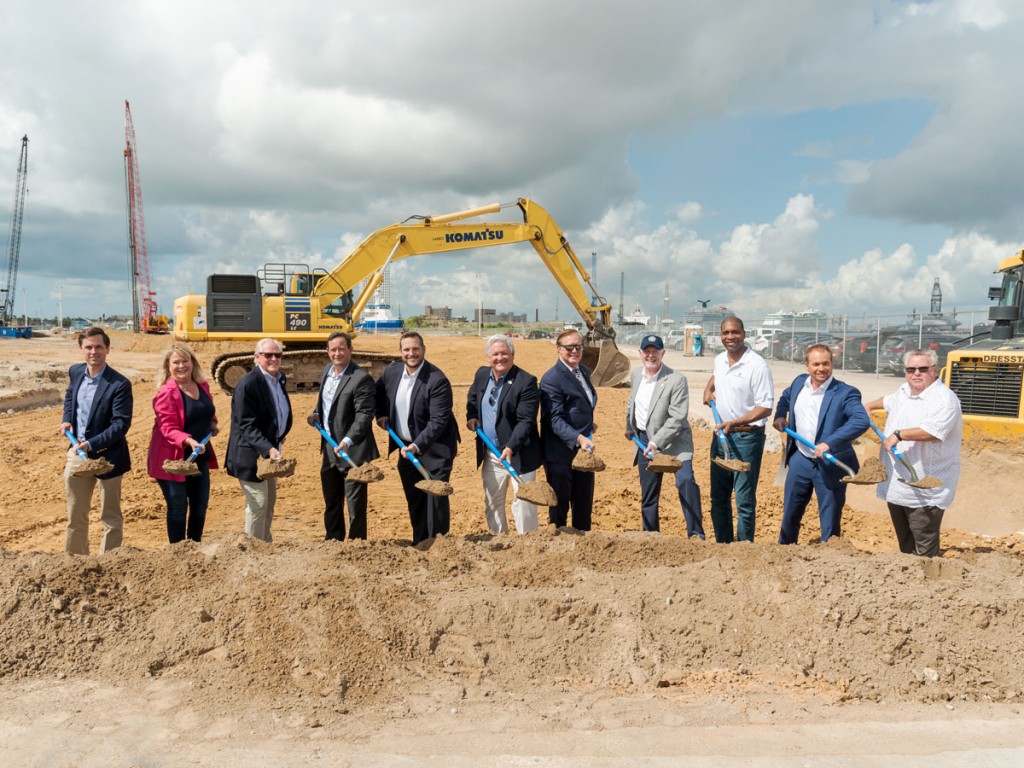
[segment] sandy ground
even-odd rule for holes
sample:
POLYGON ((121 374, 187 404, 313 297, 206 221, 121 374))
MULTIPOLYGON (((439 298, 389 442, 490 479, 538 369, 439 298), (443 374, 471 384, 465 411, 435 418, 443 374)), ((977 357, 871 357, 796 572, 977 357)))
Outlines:
MULTIPOLYGON (((598 476, 593 533, 545 530, 524 537, 487 534, 471 443, 466 436, 452 478, 452 536, 413 548, 394 460, 379 460, 386 479, 370 487, 370 542, 323 542, 317 433, 299 420, 284 450, 299 461, 297 474, 282 482, 272 546, 241 535, 244 500, 234 480, 216 472, 204 543, 167 546, 162 496, 145 471, 155 373, 167 338, 115 335, 109 363, 134 379, 136 404, 130 440, 135 467, 124 483, 125 547, 105 557, 70 558, 61 554, 65 516, 61 475, 65 446, 57 434, 67 366, 79 360, 73 340, 0 340, 0 436, 9 453, 0 466, 0 691, 0 753, 10 765, 607 765, 815 765, 1020 764, 1024 749, 1020 723, 1024 662, 1020 655, 1024 511, 1020 490, 1020 445, 965 444, 961 490, 945 521, 942 558, 928 562, 898 554, 885 509, 869 488, 851 488, 842 541, 820 545, 812 506, 799 546, 775 546, 782 505, 776 440, 764 460, 756 543, 724 547, 685 540, 678 505, 666 483, 662 535, 640 533, 638 484, 622 429, 628 390, 600 390, 597 441, 609 469, 598 476)), ((466 388, 483 357, 481 339, 428 337, 427 356, 452 379, 460 423, 466 388)), ((697 472, 706 512, 710 413, 698 402, 712 361, 669 352, 666 362, 686 372, 693 393, 697 472)), ((539 376, 556 358, 550 341, 521 341, 516 362, 539 376)), ((896 388, 897 378, 840 373, 871 399, 896 388)), ((779 391, 800 371, 796 365, 773 364, 779 391)), ((358 339, 356 347, 389 349, 395 339, 358 339)), ((196 351, 204 362, 227 348, 207 344, 196 351)), ((312 409, 312 395, 292 399, 298 415, 312 409)), ((215 402, 226 424, 230 399, 218 393, 215 402)), ((864 438, 863 455, 876 454, 878 442, 864 438)))

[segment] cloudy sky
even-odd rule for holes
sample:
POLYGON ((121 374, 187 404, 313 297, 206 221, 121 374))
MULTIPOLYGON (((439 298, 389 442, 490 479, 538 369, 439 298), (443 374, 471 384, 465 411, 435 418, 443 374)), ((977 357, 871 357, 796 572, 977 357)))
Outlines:
MULTIPOLYGON (((707 297, 753 319, 765 311, 813 306, 834 313, 898 312, 927 306, 934 277, 940 277, 945 308, 984 308, 995 264, 1024 246, 1024 106, 1020 82, 1024 6, 1012 0, 942 0, 934 2, 759 0, 475 2, 196 0, 72 3, 7 3, 0 31, 0 211, 5 255, 21 136, 29 136, 29 166, 16 311, 55 313, 59 295, 65 315, 130 312, 123 156, 125 99, 130 101, 138 142, 152 282, 163 312, 185 291, 203 292, 209 272, 253 273, 268 260, 332 268, 368 233, 416 214, 438 214, 527 196, 546 207, 589 268, 596 251, 598 288, 617 309, 625 272, 625 306, 660 314, 667 281, 673 317, 707 297)), ((393 302, 408 316, 432 303, 470 314, 480 296, 487 307, 568 319, 572 309, 531 248, 505 247, 404 260, 395 266, 393 302)))

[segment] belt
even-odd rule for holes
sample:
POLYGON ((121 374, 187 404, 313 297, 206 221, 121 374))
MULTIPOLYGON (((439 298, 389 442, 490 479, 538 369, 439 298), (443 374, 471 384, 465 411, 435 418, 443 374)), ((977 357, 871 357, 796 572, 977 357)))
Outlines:
POLYGON ((737 427, 731 427, 729 432, 747 432, 764 431, 764 426, 741 426, 737 427))

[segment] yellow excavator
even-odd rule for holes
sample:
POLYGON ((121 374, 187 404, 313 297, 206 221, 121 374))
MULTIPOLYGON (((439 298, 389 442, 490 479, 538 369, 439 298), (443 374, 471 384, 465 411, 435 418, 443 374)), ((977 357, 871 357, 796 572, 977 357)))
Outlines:
MULTIPOLYGON (((318 388, 323 365, 325 341, 334 330, 355 335, 355 327, 383 277, 384 270, 391 262, 412 256, 520 243, 530 243, 586 323, 584 361, 598 386, 616 386, 628 380, 630 362, 616 347, 610 304, 598 296, 590 278, 556 223, 544 208, 524 197, 512 203, 494 204, 443 215, 413 217, 373 232, 332 271, 295 264, 267 264, 255 275, 210 274, 205 295, 188 294, 174 301, 174 338, 185 341, 238 341, 240 349, 217 357, 211 364, 212 377, 229 393, 254 363, 252 351, 257 340, 271 336, 286 345, 282 369, 287 374, 289 390, 312 391, 318 388), (515 206, 521 210, 523 222, 468 221, 515 206), (354 301, 353 292, 364 279, 368 282, 354 301)), ((354 360, 376 377, 397 355, 356 349, 354 360)))
POLYGON ((959 347, 949 352, 942 374, 943 380, 960 399, 965 427, 965 436, 975 432, 981 437, 1024 437, 1024 403, 1021 398, 1024 387, 1024 248, 1017 254, 1002 261, 997 271, 1002 274, 1001 286, 989 289, 989 298, 999 302, 989 310, 990 327, 961 342, 959 347))

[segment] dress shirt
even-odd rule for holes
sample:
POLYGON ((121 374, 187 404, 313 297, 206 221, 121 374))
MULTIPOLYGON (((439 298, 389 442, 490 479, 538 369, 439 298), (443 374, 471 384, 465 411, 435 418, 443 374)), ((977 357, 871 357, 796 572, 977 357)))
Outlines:
POLYGON ((646 432, 650 403, 658 377, 661 371, 661 366, 653 376, 647 376, 645 368, 638 385, 634 401, 634 424, 637 430, 646 432))
POLYGON ((496 429, 496 423, 501 394, 506 380, 507 372, 496 381, 492 375, 488 377, 488 385, 485 390, 485 395, 483 400, 480 404, 481 428, 486 436, 497 446, 499 445, 496 429))
POLYGON ((105 366, 94 376, 90 376, 86 367, 83 378, 77 394, 77 413, 76 436, 79 441, 83 440, 88 424, 91 411, 98 385, 106 366, 105 366))
MULTIPOLYGON (((792 406, 796 427, 796 432, 811 443, 817 445, 816 437, 818 428, 820 413, 826 391, 833 381, 832 375, 816 389, 812 386, 812 380, 809 375, 805 380, 803 387, 795 394, 792 406)), ((797 449, 805 456, 812 459, 816 458, 815 451, 797 440, 797 449)))
POLYGON ((321 392, 321 410, 322 416, 324 422, 323 426, 337 443, 345 436, 339 437, 333 434, 329 416, 331 407, 335 398, 345 371, 337 372, 332 368, 325 379, 323 388, 321 392))
POLYGON ((407 369, 403 367, 403 374, 396 391, 395 400, 395 414, 398 424, 395 430, 404 441, 408 442, 412 440, 412 435, 408 425, 411 400, 411 394, 417 378, 422 368, 421 364, 410 374, 407 369))
POLYGON ((898 505, 910 507, 933 506, 946 509, 952 504, 960 472, 960 454, 962 439, 962 414, 960 400, 942 381, 937 380, 918 395, 912 395, 908 384, 904 382, 895 393, 884 398, 883 405, 888 414, 885 429, 887 435, 899 429, 920 428, 937 438, 937 441, 902 441, 896 446, 921 478, 930 474, 942 482, 942 487, 929 489, 917 488, 893 479, 894 475, 907 479, 906 469, 886 450, 884 460, 888 465, 888 479, 877 486, 878 497, 898 505))
POLYGON ((583 377, 579 368, 572 368, 561 360, 558 361, 571 371, 583 390, 592 408, 595 401, 593 393, 587 385, 586 381, 583 377))
POLYGON ((280 374, 271 374, 261 367, 259 369, 265 377, 274 401, 277 421, 277 444, 275 447, 280 448, 281 436, 287 427, 290 410, 288 402, 284 393, 280 378, 280 374))

